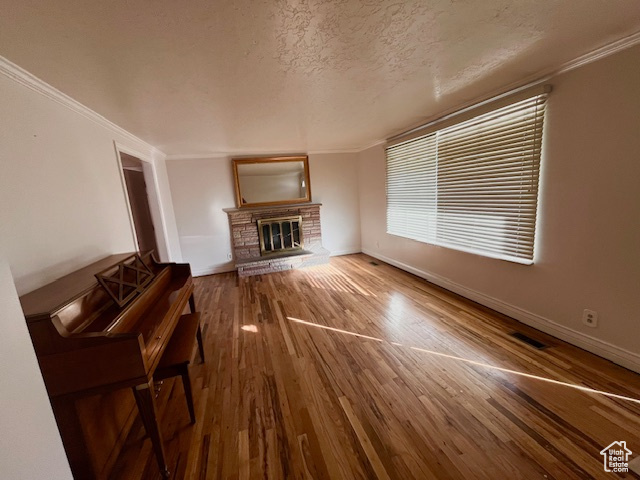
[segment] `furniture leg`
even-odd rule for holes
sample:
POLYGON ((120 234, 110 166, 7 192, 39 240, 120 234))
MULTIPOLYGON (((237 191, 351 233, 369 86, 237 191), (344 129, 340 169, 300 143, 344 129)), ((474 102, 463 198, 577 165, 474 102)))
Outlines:
POLYGON ((162 438, 158 423, 155 400, 153 381, 152 379, 147 383, 138 385, 133 389, 138 407, 145 429, 151 440, 161 475, 165 478, 169 478, 170 474, 167 466, 162 438))
POLYGON ((196 423, 195 413, 190 380, 188 369, 188 364, 183 364, 180 369, 180 374, 182 378, 187 404, 192 424, 196 423))
POLYGON ((200 323, 198 320, 198 326, 196 332, 196 337, 198 345, 199 352, 201 359, 202 363, 205 363, 204 349, 203 344, 202 333, 200 323))
POLYGON ((191 313, 196 313, 196 308, 194 295, 195 294, 191 293, 189 300, 190 309, 191 313))

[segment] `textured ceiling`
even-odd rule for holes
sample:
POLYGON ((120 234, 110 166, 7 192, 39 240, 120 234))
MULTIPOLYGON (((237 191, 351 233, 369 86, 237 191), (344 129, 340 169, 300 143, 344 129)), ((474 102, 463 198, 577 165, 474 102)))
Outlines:
POLYGON ((640 0, 433 0, 429 1, 317 0, 244 0, 216 2, 209 0, 84 1, 0 0, 0 54, 168 154, 204 154, 218 152, 296 152, 361 148, 424 119, 561 64, 608 43, 640 30, 640 0))

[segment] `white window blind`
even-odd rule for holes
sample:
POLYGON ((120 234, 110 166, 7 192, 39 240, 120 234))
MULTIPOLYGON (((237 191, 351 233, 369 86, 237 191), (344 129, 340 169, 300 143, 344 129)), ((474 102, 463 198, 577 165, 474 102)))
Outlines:
POLYGON ((387 147, 387 233, 429 243, 520 263, 531 264, 533 259, 543 121, 547 94, 545 92, 453 124, 418 137, 387 147))

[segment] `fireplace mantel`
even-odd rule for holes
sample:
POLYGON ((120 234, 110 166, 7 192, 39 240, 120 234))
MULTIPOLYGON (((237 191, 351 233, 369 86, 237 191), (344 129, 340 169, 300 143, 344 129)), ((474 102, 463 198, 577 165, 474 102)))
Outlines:
POLYGON ((307 202, 305 203, 290 204, 284 205, 272 206, 260 207, 226 208, 222 209, 225 213, 229 214, 237 212, 253 212, 270 211, 274 211, 285 210, 293 208, 299 208, 318 207, 318 210, 322 205, 322 203, 316 202, 307 202))
POLYGON ((321 203, 302 203, 276 206, 244 208, 229 208, 223 209, 227 214, 229 218, 233 255, 236 267, 240 276, 248 276, 268 273, 296 268, 300 268, 327 263, 329 259, 329 253, 322 245, 320 214, 321 203), (257 222, 272 218, 299 216, 303 219, 301 228, 304 245, 304 249, 294 251, 261 255, 257 222))

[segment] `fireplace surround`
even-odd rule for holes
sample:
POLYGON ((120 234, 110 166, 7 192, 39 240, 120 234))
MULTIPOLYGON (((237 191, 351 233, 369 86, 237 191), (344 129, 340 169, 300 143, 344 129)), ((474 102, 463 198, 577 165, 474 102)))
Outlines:
MULTIPOLYGON (((300 204, 251 208, 234 208, 224 209, 229 219, 233 256, 239 276, 257 275, 291 269, 323 264, 329 262, 329 253, 322 245, 322 239, 320 217, 320 203, 306 203, 300 204), (272 248, 267 249, 261 248, 261 237, 259 226, 274 225, 274 223, 280 225, 280 242, 272 240, 272 248), (283 235, 292 235, 282 243, 283 235), (296 238, 295 227, 298 219, 298 233, 296 238)), ((272 226, 270 234, 273 240, 273 231, 277 229, 272 226)))

